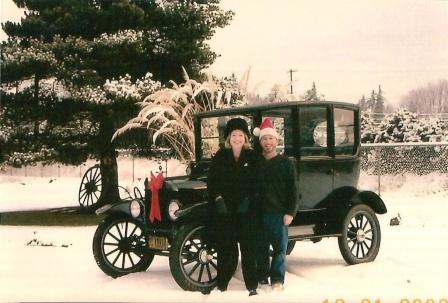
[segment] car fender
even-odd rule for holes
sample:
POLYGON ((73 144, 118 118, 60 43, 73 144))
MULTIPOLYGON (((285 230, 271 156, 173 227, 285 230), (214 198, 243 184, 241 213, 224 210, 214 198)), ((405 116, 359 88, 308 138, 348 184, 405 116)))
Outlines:
POLYGON ((201 220, 206 218, 207 216, 207 211, 208 205, 209 205, 207 201, 202 201, 191 205, 189 205, 178 210, 177 213, 178 218, 175 222, 182 224, 185 222, 191 223, 194 220, 201 220))
POLYGON ((384 202, 380 196, 374 192, 370 191, 358 191, 352 198, 352 204, 354 205, 361 204, 365 204, 372 208, 372 210, 379 214, 383 214, 387 213, 387 209, 384 202))
POLYGON ((322 220, 327 229, 331 232, 340 232, 340 227, 343 220, 350 209, 354 206, 360 204, 365 204, 372 208, 377 214, 383 214, 387 212, 386 206, 381 198, 376 193, 369 191, 360 191, 355 187, 349 186, 345 186, 336 189, 321 202, 318 204, 318 208, 325 208, 326 212, 322 220))
POLYGON ((126 201, 122 202, 110 204, 107 204, 97 209, 95 212, 98 215, 106 215, 108 216, 112 214, 121 214, 129 216, 131 216, 130 209, 130 205, 131 201, 126 201))
POLYGON ((317 207, 323 207, 329 209, 330 214, 337 215, 343 215, 353 206, 362 203, 367 205, 372 208, 375 212, 379 214, 383 214, 387 212, 387 209, 383 201, 379 195, 374 192, 370 191, 361 191, 354 187, 349 186, 345 186, 339 188, 335 190, 322 201, 317 207))

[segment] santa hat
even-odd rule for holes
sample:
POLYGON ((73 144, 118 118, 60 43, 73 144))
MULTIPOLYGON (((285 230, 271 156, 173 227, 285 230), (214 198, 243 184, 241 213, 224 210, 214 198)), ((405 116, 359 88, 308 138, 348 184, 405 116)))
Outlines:
POLYGON ((271 135, 278 139, 278 134, 275 129, 270 118, 266 117, 267 118, 264 118, 259 128, 258 127, 253 130, 253 133, 256 137, 257 135, 261 141, 261 139, 262 137, 266 135, 271 135))

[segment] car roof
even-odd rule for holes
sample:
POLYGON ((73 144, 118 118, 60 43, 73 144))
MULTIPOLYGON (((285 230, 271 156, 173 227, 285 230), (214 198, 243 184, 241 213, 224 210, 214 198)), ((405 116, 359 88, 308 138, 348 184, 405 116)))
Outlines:
POLYGON ((309 106, 313 105, 315 106, 319 106, 335 105, 347 108, 355 109, 359 109, 358 105, 352 103, 337 101, 290 101, 286 102, 282 102, 261 104, 220 109, 209 111, 197 113, 194 115, 199 118, 206 117, 222 116, 229 115, 238 114, 272 109, 281 108, 299 105, 304 106, 309 106))

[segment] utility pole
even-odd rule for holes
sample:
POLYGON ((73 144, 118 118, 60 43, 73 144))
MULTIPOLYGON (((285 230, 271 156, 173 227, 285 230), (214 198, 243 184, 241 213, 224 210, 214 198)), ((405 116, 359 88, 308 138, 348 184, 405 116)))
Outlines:
POLYGON ((291 69, 289 70, 288 71, 289 75, 290 73, 290 91, 291 95, 293 94, 293 90, 292 77, 293 72, 297 72, 299 70, 295 70, 291 69))

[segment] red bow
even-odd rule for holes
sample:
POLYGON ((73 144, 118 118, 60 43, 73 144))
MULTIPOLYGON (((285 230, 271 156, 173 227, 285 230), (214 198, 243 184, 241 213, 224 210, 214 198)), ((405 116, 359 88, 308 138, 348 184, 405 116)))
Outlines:
POLYGON ((164 177, 162 172, 160 172, 156 178, 152 172, 151 173, 151 180, 148 185, 152 193, 151 202, 150 212, 149 215, 149 219, 151 223, 156 219, 160 221, 161 221, 161 215, 159 197, 159 191, 162 187, 164 182, 164 177))

